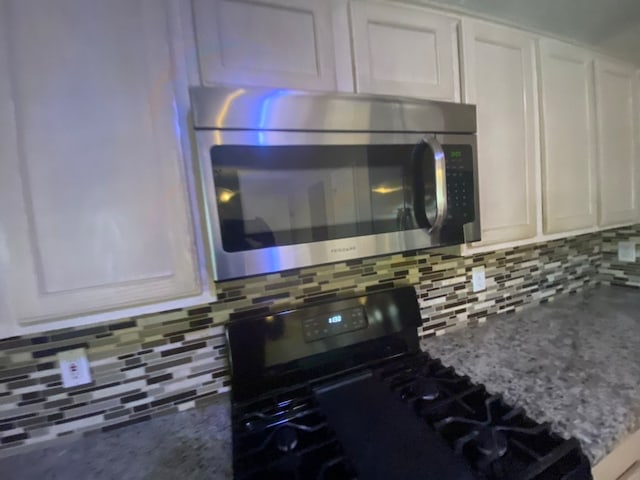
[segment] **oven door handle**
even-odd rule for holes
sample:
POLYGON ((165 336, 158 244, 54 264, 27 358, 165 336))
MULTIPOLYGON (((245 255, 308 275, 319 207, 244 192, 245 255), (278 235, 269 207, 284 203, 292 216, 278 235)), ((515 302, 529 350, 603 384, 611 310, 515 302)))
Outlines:
POLYGON ((413 200, 414 214, 417 224, 421 227, 431 231, 440 229, 443 225, 447 216, 447 195, 446 172, 446 164, 445 155, 442 146, 434 136, 425 136, 414 148, 412 154, 413 180, 413 200), (425 199, 425 177, 424 173, 425 163, 425 154, 428 150, 433 153, 433 163, 435 183, 436 217, 431 223, 427 217, 425 199))

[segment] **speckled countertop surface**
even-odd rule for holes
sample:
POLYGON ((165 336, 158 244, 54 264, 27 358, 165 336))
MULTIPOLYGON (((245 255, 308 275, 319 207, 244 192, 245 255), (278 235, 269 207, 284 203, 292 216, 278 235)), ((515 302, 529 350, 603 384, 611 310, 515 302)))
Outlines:
MULTIPOLYGON (((470 328, 422 341, 423 348, 479 383, 484 383, 490 391, 502 393, 508 401, 524 407, 530 416, 539 421, 550 421, 560 434, 578 437, 594 465, 630 432, 640 427, 640 290, 604 287, 527 310, 518 314, 495 317, 476 328, 470 328)), ((157 418, 109 432, 92 434, 76 439, 62 440, 56 445, 0 460, 0 477, 21 480, 70 479, 121 480, 232 479, 229 395, 215 397, 210 405, 157 418)))
POLYGON ((628 434, 640 428, 640 291, 619 287, 602 287, 511 315, 494 317, 482 325, 422 341, 422 348, 463 374, 469 375, 474 381, 484 383, 489 391, 503 394, 506 400, 524 407, 532 418, 539 421, 549 421, 559 433, 578 438, 593 465, 609 452, 628 434))
POLYGON ((207 406, 157 417, 150 420, 111 431, 92 434, 76 439, 66 440, 62 437, 59 443, 53 446, 0 459, 0 479, 26 480, 224 480, 232 478, 230 414, 230 399, 228 394, 218 396, 207 406))

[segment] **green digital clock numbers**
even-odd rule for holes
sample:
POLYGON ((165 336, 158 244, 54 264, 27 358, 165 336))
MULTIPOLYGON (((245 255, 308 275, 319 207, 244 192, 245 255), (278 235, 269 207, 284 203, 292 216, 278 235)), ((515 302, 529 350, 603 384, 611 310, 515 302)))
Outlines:
POLYGON ((462 152, 458 150, 455 150, 450 152, 450 158, 461 158, 462 156, 462 152))

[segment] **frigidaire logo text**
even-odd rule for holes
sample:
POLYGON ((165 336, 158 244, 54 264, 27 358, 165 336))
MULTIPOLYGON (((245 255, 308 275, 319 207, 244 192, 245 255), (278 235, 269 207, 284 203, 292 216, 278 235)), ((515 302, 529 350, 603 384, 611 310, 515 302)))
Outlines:
POLYGON ((348 247, 333 248, 329 251, 332 253, 344 253, 352 251, 354 251, 358 248, 355 246, 350 246, 348 247))

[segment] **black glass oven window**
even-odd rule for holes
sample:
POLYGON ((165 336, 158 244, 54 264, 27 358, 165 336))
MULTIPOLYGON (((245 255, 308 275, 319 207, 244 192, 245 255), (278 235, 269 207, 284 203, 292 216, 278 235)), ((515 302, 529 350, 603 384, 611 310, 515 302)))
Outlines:
POLYGON ((211 149, 211 155, 216 196, 224 250, 232 252, 397 231, 415 228, 408 185, 411 153, 414 145, 331 145, 305 146, 216 146, 211 149))

